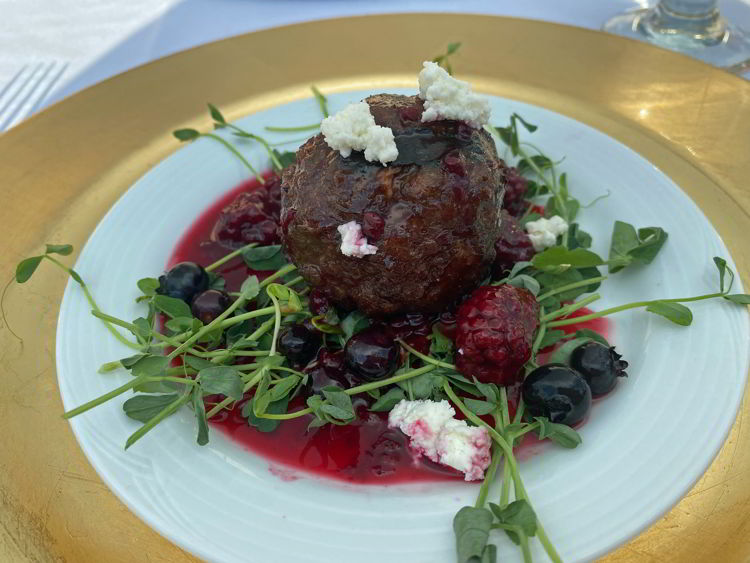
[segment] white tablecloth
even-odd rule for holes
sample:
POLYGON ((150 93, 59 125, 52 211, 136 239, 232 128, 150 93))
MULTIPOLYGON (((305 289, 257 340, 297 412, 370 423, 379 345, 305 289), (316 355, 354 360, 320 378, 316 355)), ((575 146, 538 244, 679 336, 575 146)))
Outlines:
MULTIPOLYGON (((46 98, 46 104, 51 103, 108 77, 152 60, 199 44, 250 31, 302 21, 360 14, 425 11, 482 13, 538 19, 597 29, 609 17, 624 10, 648 5, 646 0, 451 0, 104 0, 0 0, 0 89, 22 65, 34 61, 59 61, 69 63, 62 79, 46 98)), ((723 14, 750 29, 750 0, 725 0, 720 3, 723 14)))

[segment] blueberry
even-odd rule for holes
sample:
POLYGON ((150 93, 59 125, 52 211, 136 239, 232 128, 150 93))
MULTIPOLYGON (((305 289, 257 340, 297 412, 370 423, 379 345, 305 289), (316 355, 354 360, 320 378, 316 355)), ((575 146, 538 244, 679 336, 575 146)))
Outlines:
POLYGON ((208 324, 214 320, 228 308, 232 301, 229 295, 223 291, 210 289, 198 294, 194 297, 191 306, 192 315, 202 321, 204 325, 208 324))
POLYGON ((312 331, 301 325, 293 325, 286 328, 279 334, 278 344, 279 351, 289 360, 292 365, 301 366, 306 364, 315 357, 322 343, 322 338, 320 333, 316 331, 312 331))
POLYGON ((628 363, 621 359, 621 355, 617 353, 613 347, 609 347, 599 342, 591 341, 578 346, 571 354, 570 363, 571 367, 581 374, 590 387, 593 397, 598 397, 608 393, 616 386, 617 378, 627 376, 624 370, 628 367, 628 363))
POLYGON ((547 364, 533 370, 525 379, 522 386, 522 396, 528 413, 533 417, 546 417, 552 422, 573 426, 583 421, 591 407, 592 399, 591 389, 582 376, 569 367, 562 364, 547 364))
POLYGON ((351 337, 345 347, 345 355, 346 363, 353 372, 363 380, 370 381, 384 378, 392 374, 398 366, 399 354, 399 348, 395 341, 385 333, 377 328, 368 328, 351 337))
POLYGON ((204 268, 197 264, 192 262, 181 262, 172 267, 166 274, 159 277, 160 286, 157 290, 158 293, 182 300, 188 303, 190 303, 194 296, 208 289, 209 285, 209 277, 204 268))

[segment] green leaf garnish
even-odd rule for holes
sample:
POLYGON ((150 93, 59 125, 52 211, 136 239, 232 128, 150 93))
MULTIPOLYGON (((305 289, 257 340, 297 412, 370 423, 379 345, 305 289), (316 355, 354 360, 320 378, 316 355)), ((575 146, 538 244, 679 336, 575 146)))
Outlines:
POLYGON ((566 342, 551 354, 548 359, 548 363, 559 363, 569 365, 570 357, 575 348, 587 342, 591 341, 591 338, 587 337, 580 337, 566 342))
POLYGON ((540 440, 548 439, 563 447, 570 449, 574 448, 581 444, 582 440, 579 434, 573 429, 566 425, 550 422, 546 417, 535 417, 534 420, 540 424, 538 434, 540 440))
POLYGON ((201 136, 200 132, 194 129, 188 128, 180 129, 173 131, 173 136, 182 142, 195 140, 201 136))
POLYGON ((223 395, 233 400, 240 400, 243 395, 243 382, 240 373, 234 367, 226 366, 217 366, 201 369, 196 378, 205 394, 218 394, 223 395))
POLYGON ((46 254, 58 254, 64 256, 70 255, 73 251, 73 246, 69 244, 46 244, 46 254))
POLYGON ((379 397, 376 401, 370 408, 371 411, 376 412, 383 412, 390 411, 397 403, 406 398, 403 390, 399 387, 393 387, 379 397))
POLYGON ((344 333, 344 342, 347 342, 353 335, 358 333, 366 328, 370 326, 370 321, 364 314, 357 310, 355 310, 344 318, 341 322, 340 326, 344 333))
POLYGON ((581 328, 574 333, 576 338, 586 337, 592 340, 600 343, 608 347, 611 346, 610 345, 606 338, 600 334, 590 329, 586 328, 581 328))
POLYGON ((282 250, 281 245, 270 245, 268 246, 260 246, 246 250, 242 255, 243 259, 249 268, 256 271, 262 271, 277 270, 288 264, 288 262, 282 250))
POLYGON ((209 441, 209 432, 206 415, 205 406, 203 400, 203 395, 199 389, 194 389, 192 393, 192 403, 198 426, 197 444, 201 446, 206 445, 209 441))
POLYGON ((445 53, 444 53, 433 58, 432 61, 436 63, 443 68, 451 75, 453 74, 453 70, 451 65, 449 61, 450 57, 458 51, 461 46, 461 42, 448 43, 445 53))
POLYGON ((156 294, 156 290, 161 286, 157 278, 143 278, 137 281, 137 286, 142 293, 147 296, 153 296, 156 294))
POLYGON ((123 410, 128 417, 143 423, 148 421, 177 399, 178 395, 175 393, 163 395, 137 395, 126 400, 123 404, 123 410))
POLYGON ((648 305, 645 310, 664 317, 676 324, 683 326, 688 326, 692 323, 693 317, 692 313, 689 308, 679 303, 662 301, 657 301, 648 305))
MULTIPOLYGON (((282 421, 267 418, 263 418, 255 416, 254 411, 253 398, 245 404, 242 410, 242 416, 246 418, 249 425, 255 427, 260 431, 265 433, 272 432, 277 428, 282 421)), ((284 414, 287 410, 289 398, 284 397, 276 401, 270 402, 266 408, 264 413, 271 414, 284 414)))
POLYGON ((460 509, 453 520, 453 527, 455 534, 458 563, 473 563, 482 557, 488 539, 494 515, 487 509, 466 506, 460 509))
POLYGON ((519 545, 522 540, 521 535, 528 537, 532 537, 536 535, 537 529, 537 518, 530 504, 526 500, 523 499, 512 502, 504 508, 494 503, 489 503, 489 507, 500 523, 518 528, 515 530, 511 530, 505 529, 506 533, 513 542, 519 545))
POLYGON ((226 124, 226 120, 219 110, 213 104, 209 103, 207 105, 209 109, 210 114, 213 120, 221 124, 226 124))
POLYGON ((133 363, 130 368, 132 375, 136 377, 141 376, 156 376, 160 375, 165 371, 169 364, 169 360, 166 356, 148 355, 144 355, 133 363))
POLYGON ((44 257, 42 256, 36 256, 28 258, 21 261, 17 266, 15 274, 15 279, 17 283, 22 284, 29 280, 36 270, 44 257))
POLYGON ((588 267, 592 267, 604 264, 604 261, 596 253, 582 248, 578 248, 571 250, 563 246, 553 246, 534 256, 532 263, 536 268, 541 269, 550 268, 556 266, 562 266, 578 268, 588 267))
POLYGON ((176 318, 183 317, 192 318, 192 313, 190 307, 185 301, 165 295, 155 295, 153 299, 154 307, 171 318, 176 318))
POLYGON ((647 227, 636 230, 633 225, 620 221, 615 221, 612 237, 608 263, 610 272, 615 273, 632 264, 650 264, 664 245, 668 235, 663 229, 656 227, 647 227))

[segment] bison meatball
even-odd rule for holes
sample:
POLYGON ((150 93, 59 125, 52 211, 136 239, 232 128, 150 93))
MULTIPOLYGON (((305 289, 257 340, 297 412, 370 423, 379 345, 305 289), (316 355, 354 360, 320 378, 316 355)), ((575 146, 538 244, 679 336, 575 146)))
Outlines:
POLYGON ((486 132, 457 121, 420 122, 424 102, 417 97, 383 94, 366 99, 377 125, 392 128, 399 156, 387 166, 366 161, 358 151, 345 158, 328 146, 321 134, 310 139, 298 150, 296 163, 284 172, 282 183, 282 238, 287 254, 304 278, 334 302, 346 308, 356 307, 372 317, 411 312, 438 312, 478 285, 485 278, 495 257, 494 244, 500 232, 499 214, 505 185, 505 165, 497 155, 493 141, 486 132), (359 238, 366 236, 367 252, 347 257, 342 251, 342 237, 348 226, 355 224, 359 238))

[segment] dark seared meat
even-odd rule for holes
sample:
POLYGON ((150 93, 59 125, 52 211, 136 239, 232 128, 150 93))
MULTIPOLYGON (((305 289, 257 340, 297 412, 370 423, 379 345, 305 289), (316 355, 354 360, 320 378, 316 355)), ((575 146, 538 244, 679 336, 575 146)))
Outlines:
POLYGON ((374 317, 407 312, 434 312, 442 310, 478 285, 486 276, 495 257, 494 244, 499 234, 499 218, 504 186, 504 163, 497 156, 493 141, 487 133, 456 121, 421 123, 422 101, 415 97, 381 94, 367 99, 377 124, 392 128, 399 151, 398 160, 386 167, 377 162, 369 163, 356 151, 347 159, 328 147, 321 134, 310 139, 298 150, 296 163, 284 172, 282 183, 282 240, 288 256, 305 279, 334 302, 346 308, 357 308, 374 317), (341 239, 336 227, 350 221, 359 222, 369 243, 378 247, 377 253, 360 258, 344 256, 340 250, 341 239))

